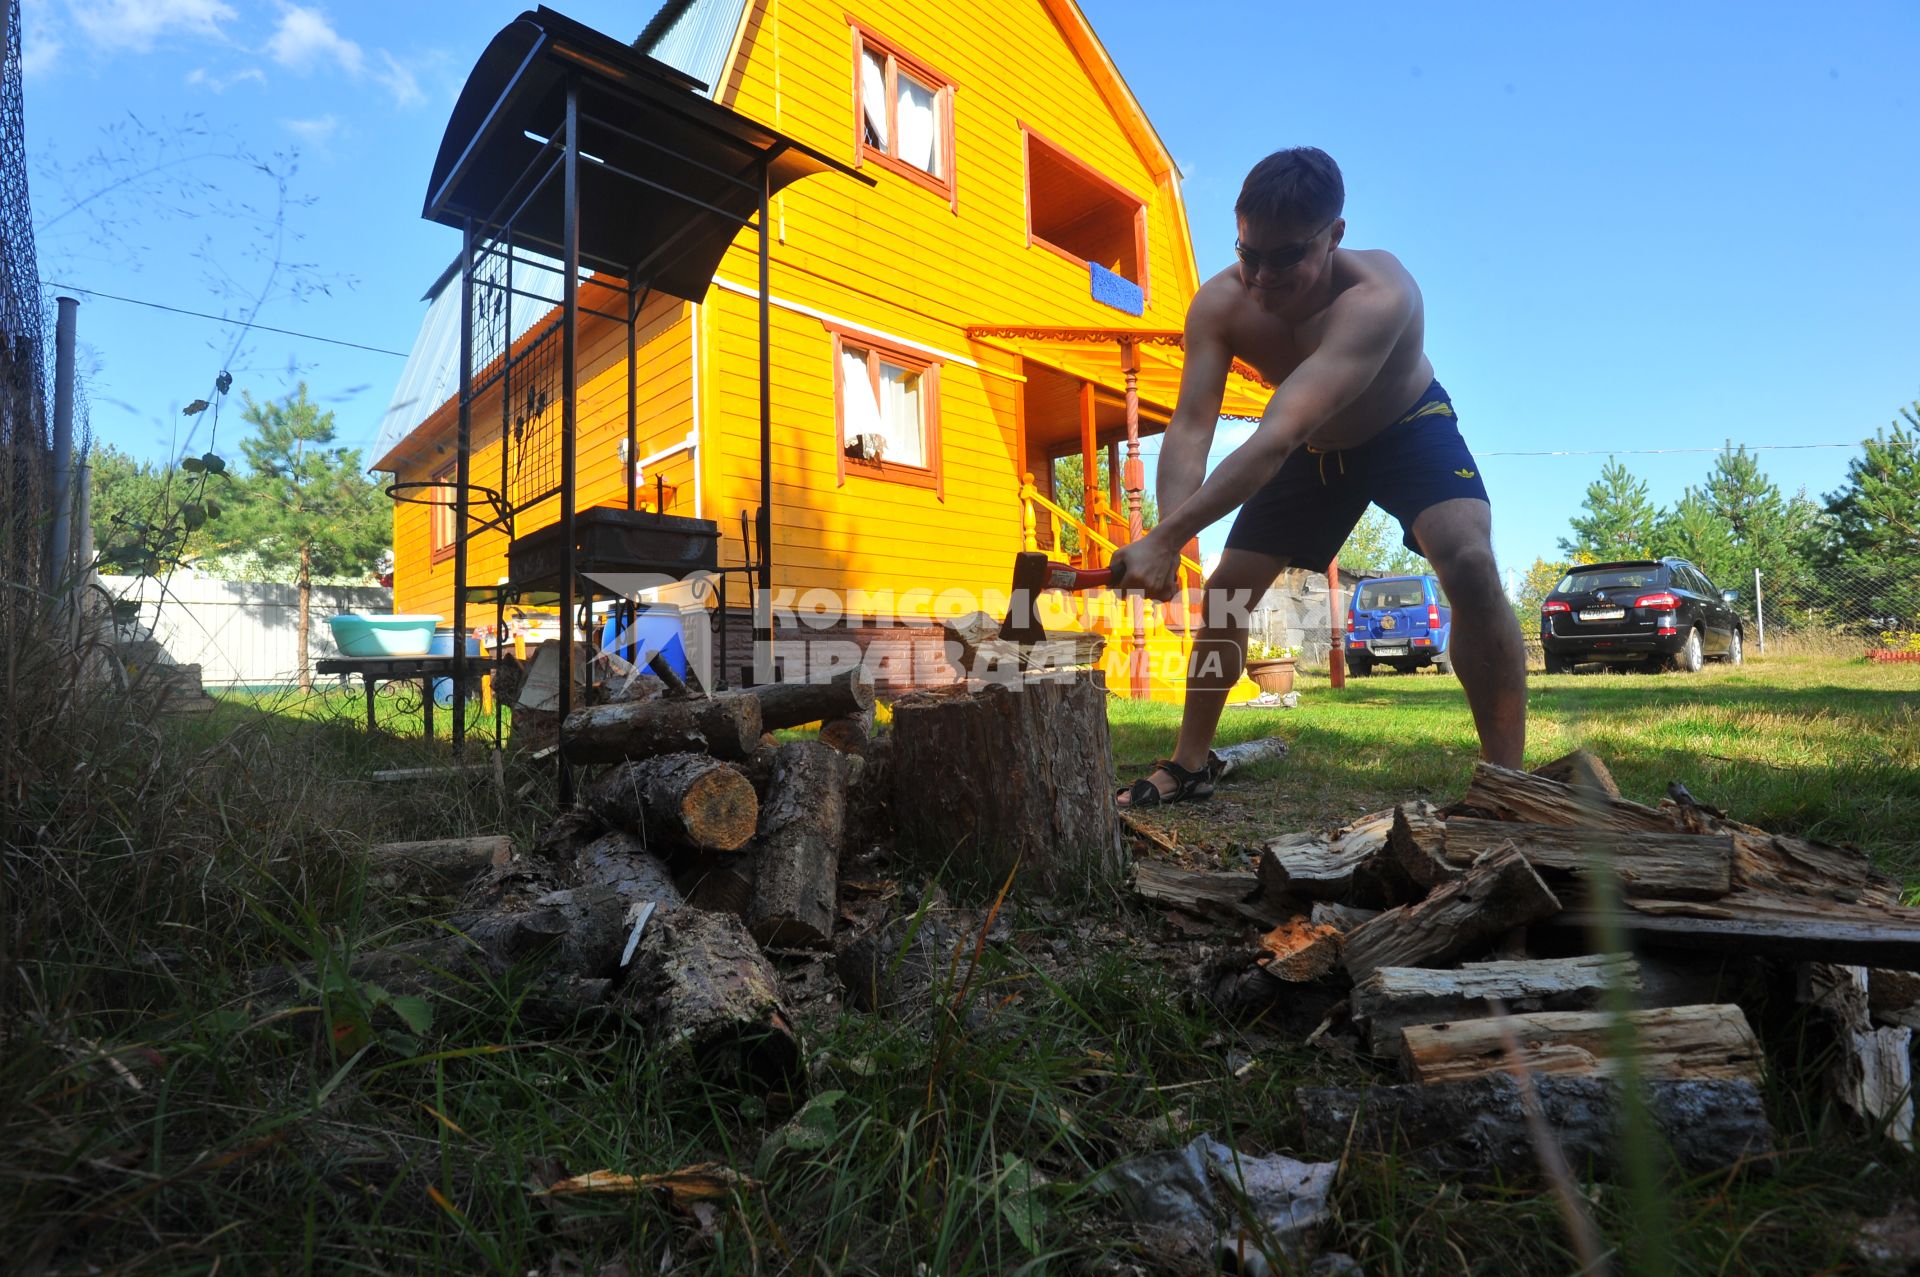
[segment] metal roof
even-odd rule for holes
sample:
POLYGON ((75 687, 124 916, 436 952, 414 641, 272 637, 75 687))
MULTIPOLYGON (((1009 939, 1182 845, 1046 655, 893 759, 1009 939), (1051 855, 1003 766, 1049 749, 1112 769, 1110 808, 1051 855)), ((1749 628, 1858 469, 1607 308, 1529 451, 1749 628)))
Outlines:
MULTIPOLYGON (((369 469, 382 469, 391 452, 438 407, 457 393, 459 380, 460 314, 460 258, 456 255, 451 265, 443 271, 427 295, 428 308, 382 421, 372 452, 375 462, 369 469)), ((564 279, 560 261, 520 251, 517 258, 545 268, 521 270, 515 274, 515 292, 511 299, 509 343, 518 339, 560 303, 564 279)))
POLYGON ((720 90, 727 59, 740 26, 746 0, 670 0, 652 18, 635 43, 635 47, 706 85, 701 94, 713 100, 720 90))

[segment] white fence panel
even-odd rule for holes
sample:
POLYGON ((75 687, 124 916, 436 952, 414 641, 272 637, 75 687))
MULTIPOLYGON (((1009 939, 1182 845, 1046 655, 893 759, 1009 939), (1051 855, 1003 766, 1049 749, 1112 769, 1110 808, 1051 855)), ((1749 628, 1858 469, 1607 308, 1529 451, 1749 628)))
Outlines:
MULTIPOLYGON (((265 582, 235 582, 177 575, 168 580, 145 577, 101 576, 99 582, 115 599, 138 604, 137 615, 117 624, 122 637, 158 640, 177 664, 200 664, 205 686, 292 684, 298 681, 298 589, 295 585, 265 582)), ((313 586, 310 601, 309 659, 315 662, 338 654, 325 618, 343 612, 389 613, 392 609, 392 590, 381 587, 313 586)))

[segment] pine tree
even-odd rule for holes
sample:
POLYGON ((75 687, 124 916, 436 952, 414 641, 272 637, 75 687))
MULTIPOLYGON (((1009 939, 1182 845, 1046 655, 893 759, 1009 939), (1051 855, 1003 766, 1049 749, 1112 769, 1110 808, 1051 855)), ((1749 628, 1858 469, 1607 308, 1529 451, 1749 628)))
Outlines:
POLYGON ((1599 480, 1589 485, 1582 507, 1587 513, 1569 521, 1574 537, 1558 542, 1563 555, 1592 562, 1648 557, 1655 537, 1656 510, 1650 500, 1648 486, 1614 458, 1609 458, 1599 480))
POLYGON ((233 521, 264 566, 295 567, 298 588, 298 665, 301 688, 311 688, 309 649, 311 588, 313 576, 371 570, 390 541, 391 519, 388 504, 365 475, 358 450, 334 447, 334 415, 310 401, 304 383, 283 401, 258 403, 246 395, 244 418, 257 432, 240 444, 249 466, 245 499, 233 521))
POLYGON ((1425 558, 1406 548, 1399 523, 1378 507, 1370 505, 1337 555, 1341 567, 1353 570, 1369 570, 1390 575, 1413 575, 1428 572, 1425 558))
POLYGON ((1832 541, 1828 551, 1828 567, 1842 578, 1835 585, 1865 603, 1873 616, 1864 619, 1879 629, 1920 630, 1920 401, 1899 410, 1901 419, 1862 444, 1863 455, 1850 462, 1846 486, 1827 497, 1826 510, 1832 521, 1832 541))

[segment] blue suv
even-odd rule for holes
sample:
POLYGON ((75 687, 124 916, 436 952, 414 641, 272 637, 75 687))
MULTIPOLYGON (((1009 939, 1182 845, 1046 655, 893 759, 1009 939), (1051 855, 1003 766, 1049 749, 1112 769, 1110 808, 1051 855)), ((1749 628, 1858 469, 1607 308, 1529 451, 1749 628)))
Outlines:
POLYGON ((1348 668, 1357 676, 1369 676, 1378 663, 1408 673, 1429 662, 1443 673, 1453 673, 1449 650, 1452 609, 1437 579, 1432 574, 1365 580, 1355 589, 1347 621, 1346 657, 1348 668))

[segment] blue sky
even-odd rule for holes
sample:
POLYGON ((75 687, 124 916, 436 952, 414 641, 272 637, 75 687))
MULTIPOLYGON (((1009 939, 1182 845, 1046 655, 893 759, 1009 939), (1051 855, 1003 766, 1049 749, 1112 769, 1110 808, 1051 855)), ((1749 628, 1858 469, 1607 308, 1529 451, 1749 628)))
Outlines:
MULTIPOLYGON (((1549 554, 1608 451, 1820 444, 1858 440, 1920 394, 1920 92, 1911 78, 1920 7, 1904 0, 1820 6, 1771 2, 1336 6, 1185 0, 1174 23, 1164 3, 1087 3, 1089 17, 1180 164, 1202 272, 1230 261, 1233 201, 1246 168, 1271 148, 1307 142, 1327 148, 1346 171, 1348 245, 1393 250, 1423 285, 1431 358, 1458 405, 1495 502, 1496 549, 1509 568, 1549 554), (1597 449, 1584 458, 1499 455, 1597 449)), ((257 308, 257 323, 404 353, 423 313, 420 294, 457 248, 453 233, 419 219, 422 188, 455 94, 486 40, 526 5, 450 2, 290 4, 231 0, 24 0, 28 146, 43 279, 232 318, 257 308), (291 174, 283 213, 277 183, 245 156, 291 174), (164 146, 126 140, 137 127, 177 136, 164 146), (85 164, 104 147, 116 164, 85 164)), ((187 443, 180 406, 205 394, 222 366, 259 398, 282 395, 304 377, 353 445, 370 446, 403 361, 387 355, 196 319, 79 294, 94 436, 153 458, 187 443)), ((1762 451, 1780 486, 1822 494, 1841 483, 1850 449, 1762 451)), ((1706 474, 1707 453, 1624 456, 1664 503, 1706 474)), ((654 5, 595 0, 558 7, 624 39, 638 33, 654 5)), ((235 414, 217 424, 226 452, 242 430, 235 414)))

